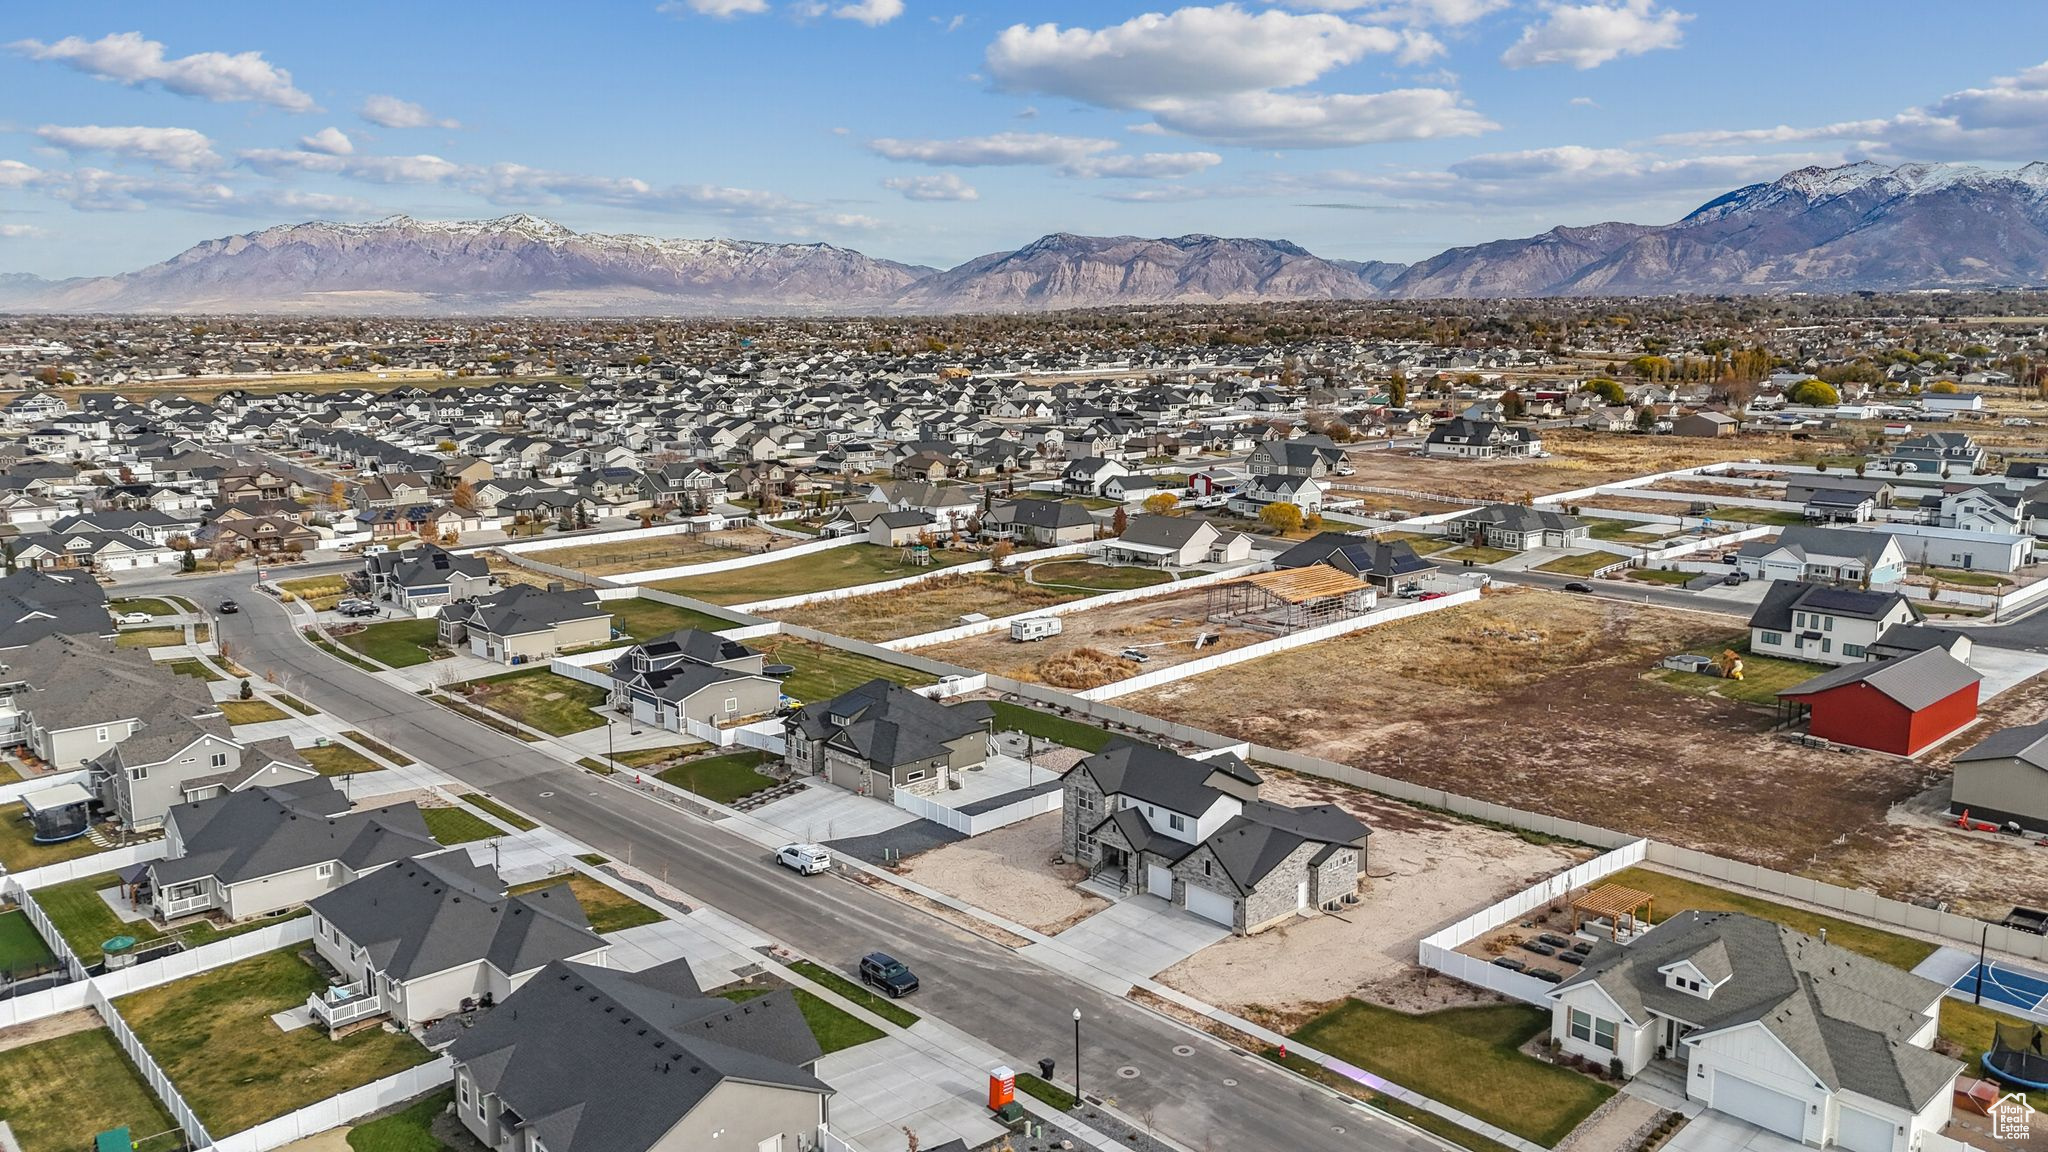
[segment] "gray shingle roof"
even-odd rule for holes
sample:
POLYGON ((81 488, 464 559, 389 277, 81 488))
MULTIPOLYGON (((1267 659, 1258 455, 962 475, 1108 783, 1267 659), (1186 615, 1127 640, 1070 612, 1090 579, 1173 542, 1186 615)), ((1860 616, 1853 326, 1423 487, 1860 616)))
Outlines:
POLYGON ((1955 756, 1952 763, 1963 763, 2007 759, 2015 759, 2039 768, 2048 769, 2048 719, 2036 723, 2005 728, 1993 733, 1969 749, 1955 756))
POLYGON ((877 678, 825 702, 805 705, 788 722, 812 740, 823 739, 855 753, 871 763, 891 767, 948 754, 947 743, 986 728, 992 710, 985 701, 971 701, 954 705, 945 705, 886 679, 877 678))
POLYGON ((375 968, 397 979, 408 980, 483 961, 507 976, 530 972, 554 961, 583 955, 604 946, 566 883, 518 896, 507 896, 505 883, 490 868, 473 865, 460 850, 403 860, 309 901, 312 908, 351 942, 365 949, 375 968))
POLYGON ((1804 697, 1853 683, 1864 683, 1905 707, 1919 710, 1982 681, 1982 676, 1940 648, 1930 648, 1896 660, 1863 662, 1834 669, 1777 693, 1781 697, 1804 697))
POLYGON ((442 848, 429 833, 416 805, 411 802, 358 812, 347 812, 348 802, 329 778, 321 777, 291 785, 244 790, 172 807, 168 818, 176 822, 185 855, 151 865, 160 885, 211 876, 226 884, 259 878, 331 861, 360 871, 442 848))

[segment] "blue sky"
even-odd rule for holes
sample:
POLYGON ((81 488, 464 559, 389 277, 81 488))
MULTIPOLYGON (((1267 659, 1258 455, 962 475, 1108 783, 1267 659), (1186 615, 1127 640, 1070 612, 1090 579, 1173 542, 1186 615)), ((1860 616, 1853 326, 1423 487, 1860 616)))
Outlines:
POLYGON ((527 210, 581 230, 830 242, 897 259, 945 266, 1052 232, 1284 236, 1328 257, 1410 261, 1456 245, 1606 219, 1669 221, 1719 192, 1812 163, 1964 161, 2004 167, 2048 156, 2048 5, 2009 0, 1943 6, 1881 0, 1250 0, 1212 5, 928 0, 592 0, 581 3, 14 2, 0 54, 0 269, 56 276, 118 272, 168 257, 202 239, 314 218, 484 218, 527 210))

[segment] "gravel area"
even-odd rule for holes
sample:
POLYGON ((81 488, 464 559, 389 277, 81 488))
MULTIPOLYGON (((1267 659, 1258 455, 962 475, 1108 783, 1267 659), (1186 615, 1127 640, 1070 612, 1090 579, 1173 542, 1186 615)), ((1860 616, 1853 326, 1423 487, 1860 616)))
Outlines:
POLYGON ((908 878, 1038 931, 1052 935, 1107 906, 1107 902, 1073 887, 1084 876, 1081 867, 1058 862, 1062 814, 1056 810, 964 841, 933 850, 909 860, 901 871, 908 878))

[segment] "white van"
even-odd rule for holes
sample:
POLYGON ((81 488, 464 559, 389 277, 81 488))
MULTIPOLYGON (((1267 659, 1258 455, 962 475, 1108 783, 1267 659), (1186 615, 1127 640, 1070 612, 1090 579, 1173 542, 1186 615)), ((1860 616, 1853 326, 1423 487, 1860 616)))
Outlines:
POLYGON ((391 551, 390 546, 385 544, 376 543, 365 545, 362 549, 361 554, 365 556, 379 555, 387 553, 391 551))

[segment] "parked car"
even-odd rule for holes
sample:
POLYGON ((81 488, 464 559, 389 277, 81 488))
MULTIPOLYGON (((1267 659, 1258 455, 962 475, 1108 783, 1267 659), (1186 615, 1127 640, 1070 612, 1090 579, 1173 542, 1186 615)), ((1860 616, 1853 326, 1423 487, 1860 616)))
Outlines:
POLYGON ((354 551, 358 545, 355 541, 342 541, 335 546, 337 551, 346 552, 354 551))
POLYGON ((884 953, 874 952, 863 957, 860 963, 859 974, 862 983, 879 988, 892 998, 899 998, 917 990, 920 986, 918 979, 907 966, 884 953))
POLYGON ((829 853, 823 847, 813 844, 794 843, 785 845, 778 849, 776 856, 777 862, 803 875, 814 875, 829 870, 831 863, 829 853))
POLYGON ((1126 648, 1120 652, 1120 658, 1129 661, 1137 663, 1144 663, 1149 662, 1150 657, 1134 648, 1126 648))
POLYGON ((337 610, 341 615, 349 617, 366 617, 378 615, 380 610, 373 602, 359 599, 347 599, 340 602, 337 606, 337 610))
POLYGON ((117 623, 121 625, 143 625, 152 623, 154 618, 150 613, 142 612, 128 612, 120 615, 117 619, 117 623))
POLYGON ((1431 591, 1419 594, 1416 598, 1420 601, 1428 601, 1444 597, 1449 594, 1439 591, 1431 591))
POLYGON ((2009 417, 2002 421, 2003 425, 2009 427, 2030 427, 2033 423, 2029 418, 2019 417, 2009 417))
POLYGON ((1401 585, 1398 589, 1396 595, 1403 597, 1420 597, 1423 591, 1422 586, 1418 583, 1411 582, 1401 585))
POLYGON ((1567 592, 1585 594, 1589 594, 1593 592, 1592 586, 1583 582, 1575 581, 1563 584, 1563 590, 1567 592))
POLYGON ((231 614, 235 614, 239 612, 239 606, 234 600, 229 599, 220 601, 216 608, 217 613, 222 615, 231 614))

